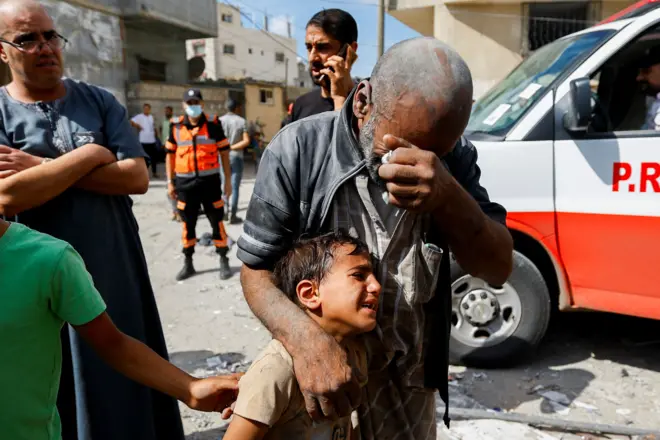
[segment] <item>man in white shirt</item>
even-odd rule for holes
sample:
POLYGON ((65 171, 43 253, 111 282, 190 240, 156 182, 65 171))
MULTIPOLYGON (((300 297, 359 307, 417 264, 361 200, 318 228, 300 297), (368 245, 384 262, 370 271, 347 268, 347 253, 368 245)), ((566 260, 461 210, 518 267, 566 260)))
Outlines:
POLYGON ((151 104, 145 103, 143 107, 143 113, 134 116, 131 120, 131 125, 139 130, 139 141, 147 154, 149 155, 153 177, 158 177, 157 169, 158 157, 159 156, 158 139, 155 129, 154 119, 151 113, 151 104))

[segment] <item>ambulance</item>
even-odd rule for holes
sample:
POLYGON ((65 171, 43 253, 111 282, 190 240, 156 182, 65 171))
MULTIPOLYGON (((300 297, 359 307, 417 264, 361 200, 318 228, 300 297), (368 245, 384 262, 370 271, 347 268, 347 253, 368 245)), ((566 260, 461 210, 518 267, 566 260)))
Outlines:
POLYGON ((477 147, 483 183, 492 199, 508 209, 507 224, 515 243, 513 274, 503 286, 494 286, 465 273, 454 260, 452 264, 452 325, 450 351, 452 362, 485 367, 498 367, 520 361, 542 341, 553 309, 602 311, 660 320, 660 130, 660 113, 654 116, 649 109, 660 106, 660 90, 639 81, 640 70, 660 45, 660 8, 647 1, 644 10, 627 11, 594 27, 566 36, 536 50, 502 81, 474 103, 466 135, 477 147))

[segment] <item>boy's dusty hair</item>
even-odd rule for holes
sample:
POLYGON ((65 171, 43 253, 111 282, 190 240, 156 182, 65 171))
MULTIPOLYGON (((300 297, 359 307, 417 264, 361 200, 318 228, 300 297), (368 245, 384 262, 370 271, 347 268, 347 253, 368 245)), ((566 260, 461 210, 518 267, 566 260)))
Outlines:
POLYGON ((310 280, 320 284, 328 273, 333 263, 336 249, 344 245, 352 245, 356 248, 349 255, 357 255, 361 254, 370 255, 368 248, 362 241, 341 230, 337 230, 317 236, 302 238, 295 242, 291 249, 279 260, 274 269, 273 273, 275 285, 292 300, 298 304, 296 290, 298 283, 303 280, 310 280))

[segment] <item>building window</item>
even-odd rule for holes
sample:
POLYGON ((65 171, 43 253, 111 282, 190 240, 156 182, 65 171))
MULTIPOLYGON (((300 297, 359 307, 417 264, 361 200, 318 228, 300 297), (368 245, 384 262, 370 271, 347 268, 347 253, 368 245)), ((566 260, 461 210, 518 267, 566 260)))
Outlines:
POLYGON ((193 52, 194 56, 204 56, 205 54, 205 44, 203 43, 195 43, 193 46, 193 52))
POLYGON ((252 48, 249 48, 248 51, 249 54, 252 54, 253 52, 252 48))
POLYGON ((152 81, 165 82, 167 78, 166 71, 166 63, 162 62, 154 61, 138 57, 139 75, 140 81, 152 81))
POLYGON ((261 89, 260 92, 260 103, 263 104, 272 105, 273 103, 273 94, 272 90, 267 90, 261 89))
POLYGON ((304 87, 305 86, 305 82, 304 81, 300 81, 300 87, 304 87))
POLYGON ((523 5, 526 9, 526 31, 523 35, 527 35, 523 42, 523 54, 527 54, 534 51, 539 48, 564 36, 581 30, 591 26, 590 13, 590 6, 588 2, 554 2, 550 3, 530 3, 523 5))
POLYGON ((285 60, 285 58, 284 53, 280 52, 276 52, 275 55, 275 61, 279 63, 283 63, 285 60))
POLYGON ((262 49, 261 51, 261 55, 263 56, 264 55, 264 51, 262 49))
POLYGON ((231 23, 233 22, 233 18, 232 14, 224 14, 224 12, 221 16, 222 23, 223 22, 227 23, 231 23))
POLYGON ((223 47, 223 53, 232 55, 235 54, 235 46, 232 44, 225 44, 223 47))

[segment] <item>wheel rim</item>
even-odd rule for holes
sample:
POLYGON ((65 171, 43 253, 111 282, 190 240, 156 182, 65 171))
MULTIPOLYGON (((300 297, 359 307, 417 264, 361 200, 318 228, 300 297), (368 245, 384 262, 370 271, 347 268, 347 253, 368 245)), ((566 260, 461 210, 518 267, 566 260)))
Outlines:
POLYGON ((466 274, 452 283, 452 337, 461 343, 473 347, 485 347, 499 344, 511 336, 517 329, 521 318, 522 306, 519 295, 509 282, 500 287, 490 285, 483 280, 466 274))

